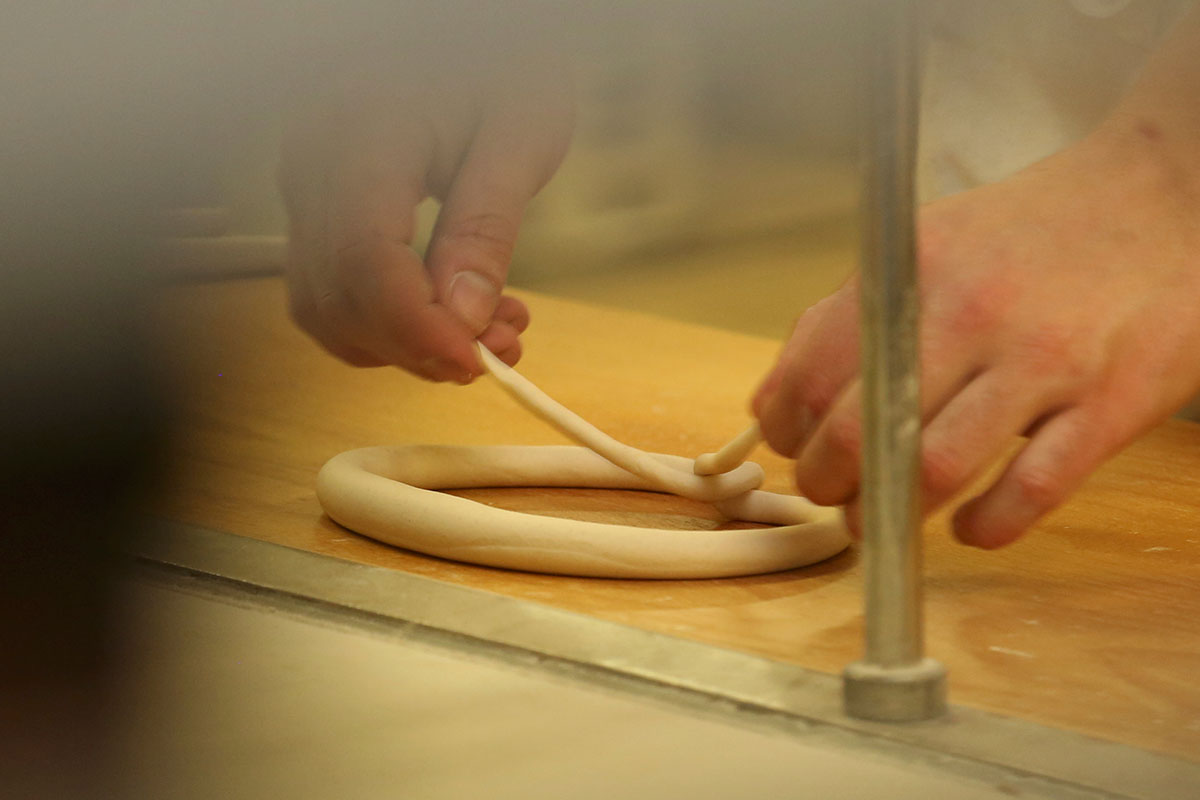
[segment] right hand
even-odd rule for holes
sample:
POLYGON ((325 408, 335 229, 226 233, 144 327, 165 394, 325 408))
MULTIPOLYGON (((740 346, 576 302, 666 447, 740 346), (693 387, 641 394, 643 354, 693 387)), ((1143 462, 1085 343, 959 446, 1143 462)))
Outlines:
MULTIPOLYGON (((1178 409, 1200 389, 1200 210, 1197 205, 1200 172, 1172 144, 1190 139, 1165 135, 1152 120, 1119 116, 1089 138, 1005 180, 941 199, 921 210, 918 229, 922 426, 920 490, 925 513, 956 497, 999 459, 1011 459, 982 493, 961 505, 953 516, 954 533, 962 542, 987 549, 1008 545, 1069 496, 1103 462, 1178 409), (1022 435, 1025 441, 1011 458, 1013 445, 1022 435)), ((801 317, 778 362, 752 401, 766 439, 777 452, 794 459, 798 491, 821 505, 844 505, 852 532, 861 526, 862 389, 858 352, 858 282, 856 278, 801 317)))
POLYGON ((278 181, 289 215, 288 282, 291 314, 298 325, 336 356, 355 366, 397 365, 428 380, 467 383, 483 372, 473 345, 476 338, 511 366, 520 358, 519 336, 530 319, 523 302, 502 294, 524 207, 555 172, 567 149, 574 120, 567 70, 548 57, 523 54, 522 59, 454 54, 455 69, 437 63, 448 59, 366 59, 361 68, 320 94, 286 137, 278 181), (415 207, 429 195, 444 202, 424 259, 412 247, 415 207), (410 73, 417 60, 430 67, 422 75, 410 73))

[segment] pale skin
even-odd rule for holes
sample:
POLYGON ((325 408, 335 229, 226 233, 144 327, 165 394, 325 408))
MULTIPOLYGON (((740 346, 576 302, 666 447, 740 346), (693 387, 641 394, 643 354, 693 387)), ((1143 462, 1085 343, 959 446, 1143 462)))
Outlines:
MULTIPOLYGON (((1006 180, 933 203, 920 214, 918 254, 922 308, 922 501, 927 513, 961 491, 1025 435, 1028 439, 995 482, 960 507, 953 517, 954 533, 965 543, 989 549, 1009 544, 1065 499, 1104 461, 1182 406, 1200 387, 1200 58, 1200 13, 1193 12, 1147 67, 1141 81, 1108 120, 1088 139, 1006 180)), ((753 398, 753 407, 770 445, 794 459, 797 488, 817 503, 845 505, 852 530, 860 525, 861 402, 858 373, 856 280, 802 315, 777 364, 753 398)))
POLYGON ((529 323, 529 311, 521 301, 503 293, 520 222, 528 202, 552 176, 566 152, 574 121, 568 70, 550 48, 506 48, 503 37, 485 41, 466 36, 457 48, 430 34, 438 50, 424 54, 368 54, 338 72, 297 117, 286 139, 278 181, 289 213, 288 281, 291 313, 296 323, 334 355, 355 366, 397 365, 428 380, 467 383, 483 373, 474 343, 477 339, 510 366, 520 358, 520 335, 529 323), (424 258, 412 248, 416 207, 427 197, 437 197, 443 204, 424 258))
MULTIPOLYGON (((1200 11, 1193 11, 1161 49, 1117 110, 1087 139, 1007 180, 935 202, 920 212, 918 251, 922 305, 923 507, 927 513, 961 492, 1024 435, 1028 438, 997 479, 954 514, 954 532, 965 543, 992 549, 1010 543, 1066 498, 1100 464, 1200 392, 1200 57, 1200 11)), ((350 113, 303 128, 286 155, 282 177, 292 222, 291 305, 298 322, 337 357, 361 366, 395 364, 432 380, 469 381, 483 372, 471 343, 476 337, 510 366, 517 361, 529 311, 519 301, 500 295, 524 207, 561 161, 570 133, 570 103, 560 75, 532 58, 475 76, 459 73, 446 80, 472 100, 457 107, 455 92, 419 90, 348 91, 350 113), (428 193, 447 200, 424 262, 411 248, 413 207, 428 193), (454 279, 464 271, 484 280, 454 279)), ((796 488, 819 504, 846 505, 850 528, 857 528, 861 446, 855 279, 804 314, 751 404, 767 442, 795 462, 796 488)))

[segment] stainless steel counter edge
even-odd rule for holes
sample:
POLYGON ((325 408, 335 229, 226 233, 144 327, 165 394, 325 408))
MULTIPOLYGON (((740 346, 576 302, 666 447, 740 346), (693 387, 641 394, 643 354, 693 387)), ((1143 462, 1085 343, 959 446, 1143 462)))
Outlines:
POLYGON ((130 544, 131 555, 139 559, 250 589, 269 602, 272 596, 297 599, 328 610, 349 612, 411 632, 412 627, 464 637, 502 657, 504 651, 530 654, 583 668, 581 674, 626 676, 666 690, 700 695, 743 717, 773 715, 789 729, 854 735, 909 758, 917 758, 984 779, 1003 781, 1066 797, 1193 798, 1200 786, 1200 764, 1025 721, 954 705, 943 719, 918 723, 890 724, 851 719, 841 709, 841 677, 749 654, 659 634, 528 601, 383 568, 356 563, 195 526, 163 521, 152 534, 130 544))

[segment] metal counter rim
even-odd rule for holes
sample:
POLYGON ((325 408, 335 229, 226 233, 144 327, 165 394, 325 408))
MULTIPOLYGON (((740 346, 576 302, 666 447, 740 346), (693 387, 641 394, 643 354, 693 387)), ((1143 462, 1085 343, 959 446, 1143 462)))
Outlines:
POLYGON ((139 563, 176 576, 196 579, 305 616, 315 616, 358 627, 365 625, 404 637, 569 675, 573 677, 754 724, 765 722, 790 734, 832 736, 838 746, 864 746, 904 758, 914 758, 973 779, 1001 782, 1067 798, 1192 798, 1200 780, 1200 763, 954 704, 943 719, 919 723, 887 724, 849 718, 841 708, 841 677, 754 655, 645 630, 534 602, 377 566, 362 564, 177 521, 155 520, 150 533, 126 544, 126 551, 139 563))

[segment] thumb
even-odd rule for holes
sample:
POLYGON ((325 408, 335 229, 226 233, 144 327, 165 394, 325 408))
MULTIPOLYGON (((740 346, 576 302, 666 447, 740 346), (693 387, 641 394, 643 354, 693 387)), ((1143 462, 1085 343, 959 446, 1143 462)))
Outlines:
MULTIPOLYGON (((444 306, 476 336, 482 333, 492 321, 506 280, 525 202, 477 188, 473 197, 443 208, 427 256, 427 264, 433 279, 436 301, 444 306)), ((471 193, 456 186, 454 190, 463 195, 471 193)))
POLYGON ((521 113, 529 110, 510 106, 491 112, 480 127, 450 187, 436 225, 426 259, 433 280, 436 300, 445 306, 478 337, 491 322, 505 284, 521 221, 528 203, 555 170, 563 155, 562 137, 551 126, 539 127, 537 114, 521 113))

